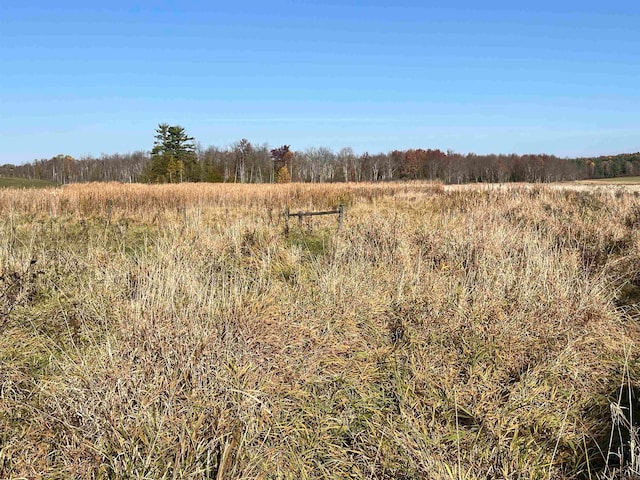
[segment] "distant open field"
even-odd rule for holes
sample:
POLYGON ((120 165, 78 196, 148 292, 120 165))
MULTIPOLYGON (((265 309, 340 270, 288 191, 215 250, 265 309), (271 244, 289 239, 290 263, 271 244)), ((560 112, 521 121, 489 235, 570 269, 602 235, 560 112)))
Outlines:
MULTIPOLYGON (((579 190, 541 185, 457 187, 418 183, 248 185, 213 184, 151 185, 88 184, 38 190, 0 189, 0 478, 126 478, 541 479, 620 478, 616 453, 630 443, 629 429, 612 422, 611 412, 625 413, 619 387, 635 388, 639 379, 640 197, 622 188, 580 185, 579 190), (291 222, 290 236, 284 237, 283 209, 312 211, 329 209, 343 203, 346 213, 340 233, 335 215, 291 222)), ((633 472, 639 459, 627 451, 623 471, 633 472)))
POLYGON ((600 179, 594 179, 581 181, 580 183, 591 184, 628 184, 635 185, 640 184, 640 176, 633 176, 631 177, 620 177, 600 179))
POLYGON ((0 188, 40 188, 53 187, 57 185, 48 181, 42 180, 30 179, 14 177, 6 177, 0 176, 0 188))

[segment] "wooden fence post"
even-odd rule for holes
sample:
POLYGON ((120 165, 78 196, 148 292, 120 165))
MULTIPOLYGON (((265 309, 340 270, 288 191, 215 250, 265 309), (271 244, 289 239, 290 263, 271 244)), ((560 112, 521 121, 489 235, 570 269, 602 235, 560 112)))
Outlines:
POLYGON ((284 213, 285 219, 285 230, 284 232, 286 237, 288 238, 289 234, 289 219, 290 215, 289 208, 288 205, 285 209, 285 215, 284 213))
MULTIPOLYGON (((289 221, 291 216, 294 216, 298 218, 299 227, 302 228, 302 221, 303 217, 310 217, 322 215, 327 215, 338 214, 338 232, 341 232, 344 216, 344 205, 340 204, 337 210, 326 211, 312 212, 306 212, 300 211, 295 213, 291 213, 288 206, 285 209, 284 215, 285 219, 285 228, 284 232, 286 237, 288 237, 290 230, 290 226, 289 221)), ((309 228, 311 231, 311 222, 309 222, 309 228)))

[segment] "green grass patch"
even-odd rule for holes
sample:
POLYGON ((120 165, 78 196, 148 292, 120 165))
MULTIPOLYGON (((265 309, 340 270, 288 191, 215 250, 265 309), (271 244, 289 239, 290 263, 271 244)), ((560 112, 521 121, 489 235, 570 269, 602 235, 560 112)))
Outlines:
POLYGON ((316 232, 296 232, 291 234, 287 240, 288 246, 295 246, 299 247, 312 258, 323 256, 328 252, 331 244, 331 235, 324 231, 318 231, 316 232))
POLYGON ((22 178, 18 177, 10 177, 0 176, 0 188, 45 188, 56 187, 60 184, 44 180, 22 178))

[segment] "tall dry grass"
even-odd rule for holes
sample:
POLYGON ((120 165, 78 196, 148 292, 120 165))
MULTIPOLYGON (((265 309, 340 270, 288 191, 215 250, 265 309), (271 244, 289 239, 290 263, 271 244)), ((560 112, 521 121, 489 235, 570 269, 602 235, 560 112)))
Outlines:
POLYGON ((623 475, 612 460, 605 470, 610 428, 609 413, 624 371, 630 383, 638 381, 636 303, 640 300, 639 249, 640 201, 634 194, 613 189, 579 192, 547 187, 446 191, 439 185, 416 183, 375 185, 81 185, 35 192, 0 191, 0 477, 95 478, 597 478, 623 475), (349 205, 342 232, 335 234, 335 218, 314 219, 312 224, 294 225, 289 239, 282 235, 281 208, 321 209, 339 203, 349 205))
POLYGON ((23 190, 11 189, 0 189, 0 214, 5 215, 12 211, 41 215, 45 214, 100 215, 107 213, 110 208, 127 215, 159 214, 168 209, 216 207, 233 208, 239 207, 257 209, 263 208, 280 209, 292 204, 300 206, 335 206, 340 203, 349 204, 356 198, 371 200, 377 197, 411 193, 420 194, 442 191, 442 184, 427 182, 407 182, 403 183, 349 183, 333 184, 329 187, 325 184, 293 183, 281 185, 273 184, 181 184, 160 185, 103 183, 70 184, 60 189, 43 190, 39 195, 26 195, 23 190))

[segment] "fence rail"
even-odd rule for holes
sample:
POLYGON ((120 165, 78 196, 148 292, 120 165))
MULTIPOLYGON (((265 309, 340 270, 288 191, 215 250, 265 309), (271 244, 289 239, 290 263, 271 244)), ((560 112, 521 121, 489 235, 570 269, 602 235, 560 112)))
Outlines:
POLYGON ((339 233, 342 227, 344 212, 344 205, 340 204, 336 210, 323 211, 313 212, 302 212, 302 211, 291 213, 288 206, 286 209, 284 214, 285 218, 285 236, 289 236, 289 221, 291 217, 297 217, 300 224, 302 223, 302 218, 306 216, 313 216, 330 215, 334 214, 338 215, 338 226, 337 230, 339 233))

